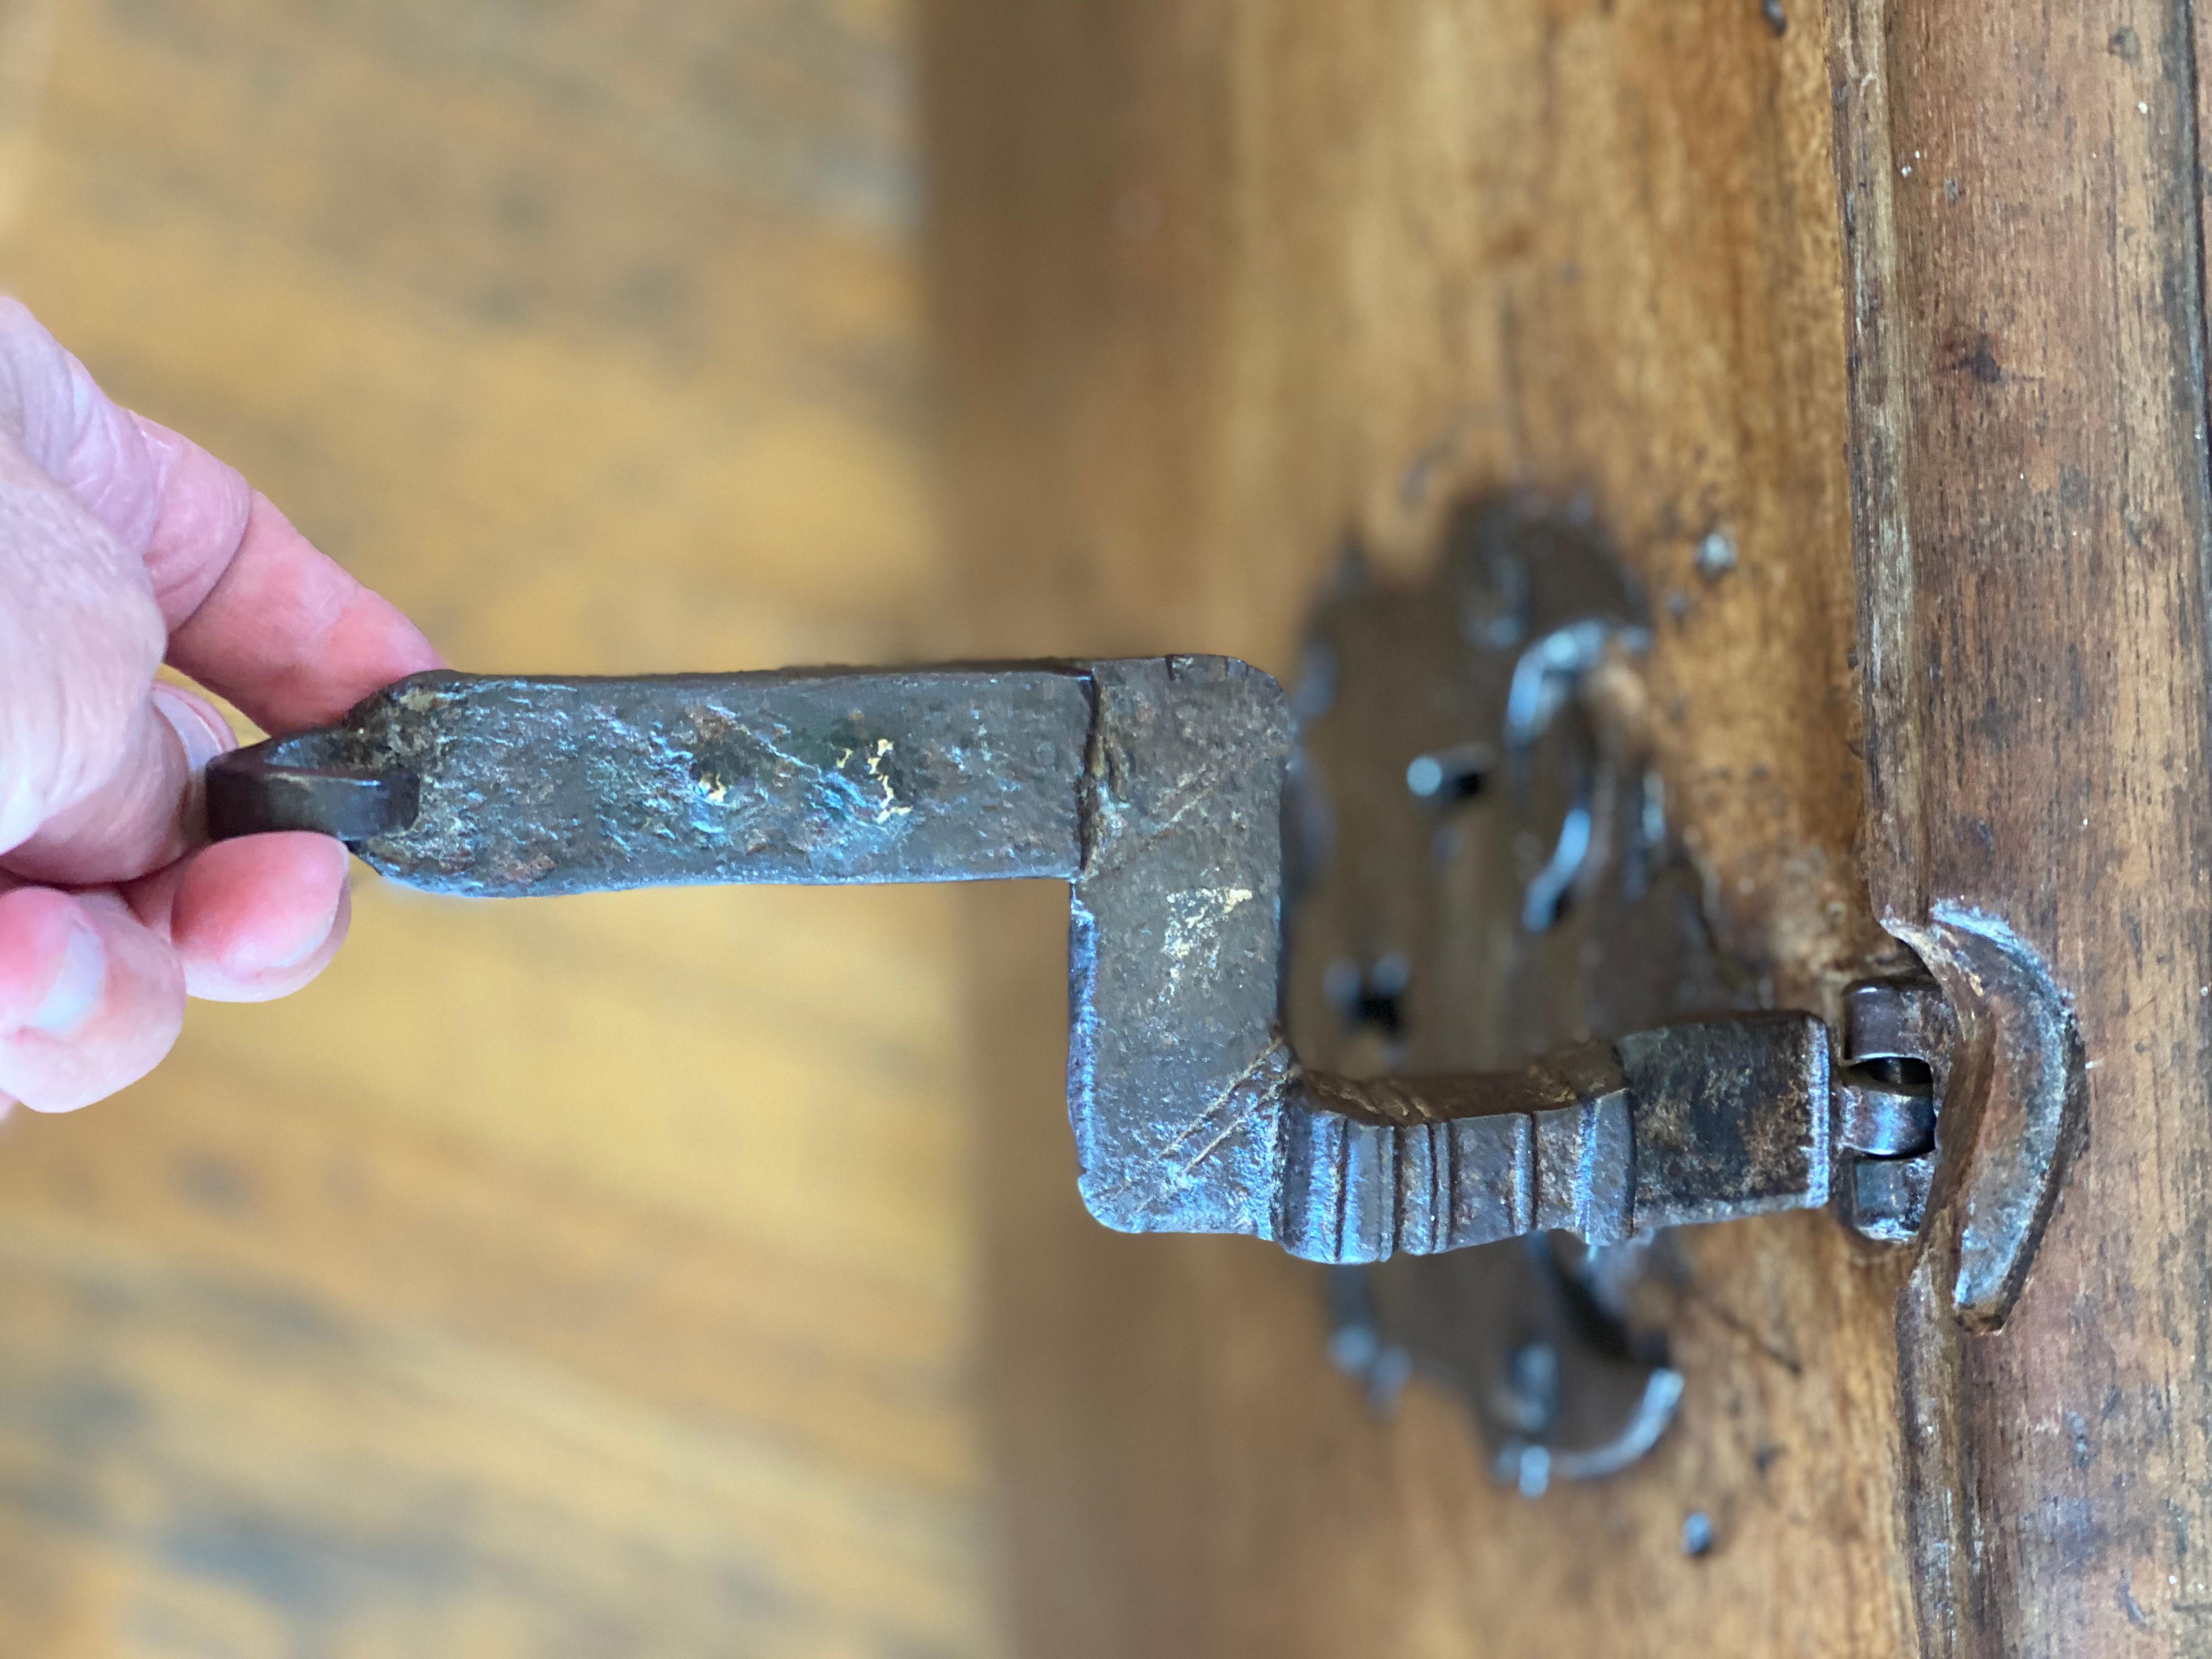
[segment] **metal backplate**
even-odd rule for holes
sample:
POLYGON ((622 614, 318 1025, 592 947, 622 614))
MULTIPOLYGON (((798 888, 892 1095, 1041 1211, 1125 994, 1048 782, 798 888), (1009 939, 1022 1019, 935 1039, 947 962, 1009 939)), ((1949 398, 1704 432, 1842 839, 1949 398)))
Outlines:
MULTIPOLYGON (((1578 1041, 1755 1004, 1754 987, 1730 971, 1711 940, 1696 876, 1669 834, 1664 793, 1643 738, 1640 659, 1649 638, 1644 604, 1588 514, 1510 495, 1469 502, 1450 519, 1431 575, 1415 586, 1379 581, 1355 550, 1316 609, 1295 698, 1301 738, 1287 825, 1291 883, 1285 1001, 1292 1041, 1311 1063, 1358 1076, 1495 1069, 1578 1041)), ((1495 1449, 1501 1473, 1534 1492, 1553 1476, 1600 1475, 1630 1462, 1659 1437, 1681 1391, 1665 1351, 1664 1315, 1680 1270, 1665 1235, 1592 1249, 1564 1234, 1337 1272, 1333 1300, 1337 1358, 1385 1398, 1408 1373, 1428 1375, 1466 1399, 1495 1449)))

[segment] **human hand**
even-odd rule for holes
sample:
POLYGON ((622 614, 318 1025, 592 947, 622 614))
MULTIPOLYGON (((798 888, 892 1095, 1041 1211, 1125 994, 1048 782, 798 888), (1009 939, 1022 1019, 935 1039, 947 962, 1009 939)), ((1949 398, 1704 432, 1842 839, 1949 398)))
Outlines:
POLYGON ((149 1073, 177 1040, 187 996, 250 1002, 285 995, 314 977, 335 954, 349 924, 347 853, 335 840, 294 832, 201 846, 198 776, 209 759, 235 744, 222 715, 206 700, 155 680, 164 659, 276 734, 331 720, 373 690, 440 661, 413 624, 319 552, 234 471, 185 440, 112 404, 19 302, 0 298, 0 1110, 13 1100, 42 1110, 69 1110, 109 1095, 149 1073))

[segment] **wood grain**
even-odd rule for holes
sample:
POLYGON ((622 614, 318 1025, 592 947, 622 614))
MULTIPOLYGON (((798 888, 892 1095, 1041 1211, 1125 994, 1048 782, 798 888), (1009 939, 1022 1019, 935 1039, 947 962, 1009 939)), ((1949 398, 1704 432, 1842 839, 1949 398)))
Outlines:
MULTIPOLYGON (((90 1113, 0 1128, 0 1652, 68 1659, 121 1655, 969 1654, 993 1647, 968 1371, 972 1267, 953 895, 933 891, 685 893, 502 907, 435 903, 367 884, 345 958, 309 994, 272 1008, 196 1008, 178 1056, 156 1079, 90 1113)), ((895 4, 277 5, 258 0, 100 0, 56 10, 58 33, 0 274, 118 393, 236 461, 330 550, 411 610, 463 666, 599 672, 935 655, 949 584, 933 516, 905 13, 895 4)))
MULTIPOLYGON (((924 34, 938 308, 951 392, 953 534, 968 573, 978 650, 1221 648, 1289 672, 1303 609, 1351 536, 1387 570, 1414 568, 1460 492, 1508 483, 1589 499, 1623 544, 1661 618, 1649 672, 1670 799, 1706 872, 1716 920, 1785 1003, 1826 1007, 1843 977, 1884 951, 1852 856, 1861 808, 1842 293, 1826 17, 1793 3, 1779 32, 1754 4, 1425 0, 1404 6, 945 3, 924 34), (1694 549, 1717 528, 1739 547, 1732 573, 1698 576, 1694 549)), ((993 1023, 985 1162, 993 1438, 1006 1479, 1017 1632, 1025 1650, 1060 1654, 1895 1653, 1912 1640, 1898 1493, 1895 1269, 1817 1215, 1714 1231, 1696 1241, 1698 1300, 1677 1340, 1691 1389, 1680 1425, 1653 1458, 1617 1483, 1524 1500, 1498 1487, 1452 1404, 1418 1389, 1396 1421, 1374 1422, 1324 1355, 1317 1276, 1260 1245, 1104 1237, 1079 1214, 1055 1113, 1058 917, 1041 897, 1000 893, 975 942, 978 994, 993 1023), (1720 1544, 1696 1560, 1680 1544, 1690 1512, 1711 1516, 1720 1544)))
POLYGON ((1925 1650, 1963 1654, 2202 1653, 2212 1636, 2208 1574, 2208 1212, 2212 1202, 2212 1115, 2207 1097, 2212 954, 2205 633, 2208 535, 2198 47, 2189 7, 2122 6, 2086 14, 1865 2, 1836 17, 1853 290, 1854 443, 1861 457, 1860 556, 1877 649, 1868 678, 1874 789, 1867 840, 1874 897, 1894 928, 1944 959, 1944 911, 2000 917, 2045 964, 2077 1019, 2088 1066, 2087 1136, 2021 1304, 2001 1334, 1964 1338, 1946 1316, 1946 1263, 1935 1252, 1899 1311, 1916 1460, 1916 1586, 1925 1650))

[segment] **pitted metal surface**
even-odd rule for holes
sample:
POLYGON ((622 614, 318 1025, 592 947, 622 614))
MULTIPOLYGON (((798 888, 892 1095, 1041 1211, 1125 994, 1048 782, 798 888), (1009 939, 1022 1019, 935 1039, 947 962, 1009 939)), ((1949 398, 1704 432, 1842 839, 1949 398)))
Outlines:
MULTIPOLYGON (((339 728, 262 744, 246 779, 368 776, 416 800, 411 814, 347 838, 380 873, 421 889, 485 896, 517 896, 694 883, 853 883, 1075 876, 1080 854, 1078 791, 1091 725, 1091 679, 1083 672, 1048 664, 997 669, 677 676, 611 679, 420 674, 366 699, 339 728)), ((232 805, 238 762, 211 769, 211 812, 248 811, 253 796, 232 805)), ((236 833, 246 822, 223 815, 217 833, 236 833)))

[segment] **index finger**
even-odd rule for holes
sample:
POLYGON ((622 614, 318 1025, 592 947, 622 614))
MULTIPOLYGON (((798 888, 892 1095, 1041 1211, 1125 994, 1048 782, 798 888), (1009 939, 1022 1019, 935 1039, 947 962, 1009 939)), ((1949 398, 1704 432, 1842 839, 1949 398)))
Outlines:
POLYGON ((170 634, 169 661, 229 700, 264 728, 278 732, 331 720, 370 692, 416 671, 441 665, 436 651, 404 615, 322 554, 236 471, 185 439, 114 404, 20 302, 0 298, 0 416, 15 429, 27 454, 144 558, 170 634))
POLYGON ((415 672, 442 665, 430 643, 398 610, 322 554, 261 493, 249 492, 241 523, 211 524, 195 500, 197 472, 236 473, 187 441, 141 419, 154 452, 169 457, 164 516, 158 519, 146 554, 166 615, 172 615, 169 659, 177 668, 227 698, 266 730, 279 732, 334 720, 367 695, 415 672), (179 600, 201 587, 204 595, 186 611, 179 600))

